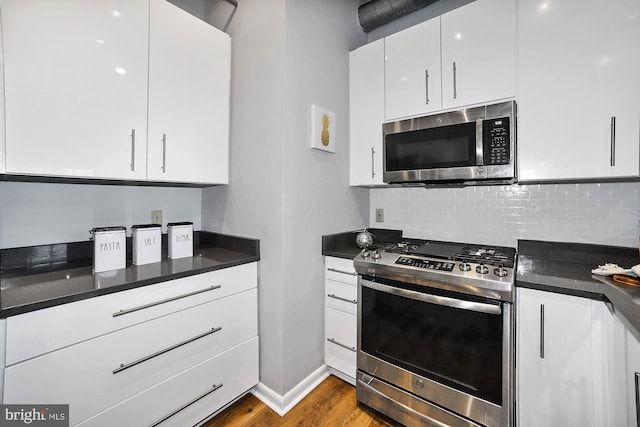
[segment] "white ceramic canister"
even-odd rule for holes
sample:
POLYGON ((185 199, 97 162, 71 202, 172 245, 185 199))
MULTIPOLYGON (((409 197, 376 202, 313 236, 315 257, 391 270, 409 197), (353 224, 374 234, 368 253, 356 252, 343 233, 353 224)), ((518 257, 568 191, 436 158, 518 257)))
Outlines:
POLYGON ((95 273, 113 270, 121 269, 126 267, 126 228, 123 226, 116 226, 114 227, 101 227, 95 228, 90 232, 93 234, 94 244, 93 268, 95 273))
POLYGON ((161 260, 161 253, 162 243, 161 226, 158 224, 145 224, 141 225, 132 225, 132 263, 135 265, 141 265, 153 263, 159 263, 161 260))
POLYGON ((178 222, 167 224, 168 236, 168 258, 173 259, 188 257, 193 257, 193 222, 178 222))

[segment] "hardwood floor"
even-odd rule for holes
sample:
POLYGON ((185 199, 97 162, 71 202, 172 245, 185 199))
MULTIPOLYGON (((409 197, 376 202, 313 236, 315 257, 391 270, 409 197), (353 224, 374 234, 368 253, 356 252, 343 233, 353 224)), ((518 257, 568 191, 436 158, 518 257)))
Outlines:
POLYGON ((283 417, 279 415, 251 394, 247 395, 208 422, 205 427, 233 426, 237 427, 266 426, 298 426, 313 427, 330 426, 397 427, 401 425, 366 406, 357 403, 356 399, 355 388, 332 374, 283 417))

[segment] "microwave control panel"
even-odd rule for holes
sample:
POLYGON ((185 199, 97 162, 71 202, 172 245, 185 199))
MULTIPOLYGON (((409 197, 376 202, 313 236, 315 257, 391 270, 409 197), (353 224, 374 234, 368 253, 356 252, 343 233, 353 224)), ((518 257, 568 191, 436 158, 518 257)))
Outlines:
POLYGON ((483 161, 484 165, 502 165, 510 163, 510 117, 488 119, 483 121, 483 161))

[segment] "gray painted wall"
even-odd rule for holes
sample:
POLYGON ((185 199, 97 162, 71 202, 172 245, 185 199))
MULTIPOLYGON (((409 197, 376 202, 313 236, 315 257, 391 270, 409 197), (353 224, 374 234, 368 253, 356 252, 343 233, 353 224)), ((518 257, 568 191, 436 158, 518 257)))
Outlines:
POLYGON ((203 189, 202 214, 203 229, 253 236, 261 240, 261 261, 259 266, 260 381, 282 396, 324 362, 323 266, 321 252, 321 235, 362 227, 368 222, 369 190, 348 187, 348 51, 366 42, 366 36, 357 25, 356 1, 333 0, 321 2, 310 0, 243 0, 229 28, 232 39, 231 141, 230 186, 203 189), (331 154, 309 149, 310 104, 318 104, 336 113, 336 154, 331 154))
POLYGON ((0 248, 4 248, 89 240, 89 229, 102 226, 125 225, 128 229, 131 225, 149 223, 151 219, 151 210, 161 209, 163 213, 163 232, 166 232, 166 222, 192 221, 196 230, 200 230, 201 204, 201 188, 165 188, 101 185, 0 182, 0 248))

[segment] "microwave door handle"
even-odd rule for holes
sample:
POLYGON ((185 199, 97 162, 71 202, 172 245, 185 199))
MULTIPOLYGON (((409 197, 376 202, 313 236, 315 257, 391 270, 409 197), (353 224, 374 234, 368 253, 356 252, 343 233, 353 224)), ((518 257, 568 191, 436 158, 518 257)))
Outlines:
POLYGON ((484 122, 483 120, 477 120, 476 123, 476 165, 480 165, 480 166, 484 165, 484 158, 483 154, 484 148, 483 140, 484 122))
POLYGON ((389 286, 361 279, 362 286, 375 290, 386 293, 423 302, 460 309, 488 314, 499 315, 503 312, 500 305, 496 305, 476 302, 429 294, 389 286))

